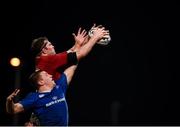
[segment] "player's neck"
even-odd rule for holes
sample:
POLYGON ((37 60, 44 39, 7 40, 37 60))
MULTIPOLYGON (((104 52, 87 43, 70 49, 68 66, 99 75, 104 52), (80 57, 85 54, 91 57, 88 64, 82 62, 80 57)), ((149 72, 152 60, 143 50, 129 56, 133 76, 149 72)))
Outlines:
POLYGON ((50 92, 53 88, 54 87, 43 85, 45 86, 40 86, 38 90, 39 93, 50 92))

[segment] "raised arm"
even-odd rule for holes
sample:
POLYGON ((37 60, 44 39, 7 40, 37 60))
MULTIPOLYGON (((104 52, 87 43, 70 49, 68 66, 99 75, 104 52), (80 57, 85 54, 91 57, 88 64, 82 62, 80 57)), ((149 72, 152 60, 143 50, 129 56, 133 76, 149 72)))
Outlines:
POLYGON ((84 57, 87 56, 87 55, 92 49, 95 44, 101 39, 105 36, 109 34, 109 31, 107 30, 104 29, 106 28, 99 26, 98 27, 94 27, 94 29, 93 36, 87 41, 89 42, 87 42, 79 48, 80 49, 76 51, 77 57, 78 61, 79 60, 84 57))
POLYGON ((64 71, 64 73, 66 76, 68 85, 69 85, 72 79, 76 69, 78 65, 73 65, 69 67, 64 71))
POLYGON ((75 43, 73 47, 68 50, 67 52, 78 52, 79 57, 77 58, 80 59, 88 54, 96 42, 102 38, 103 37, 109 34, 109 31, 108 30, 104 30, 106 29, 100 25, 96 26, 96 24, 95 24, 90 28, 93 29, 94 29, 94 36, 90 37, 89 36, 87 33, 87 32, 84 28, 83 31, 80 27, 78 30, 77 34, 73 33, 72 35, 74 36, 75 43), (86 43, 91 43, 89 44, 86 43), (81 48, 81 52, 80 50, 81 48))
POLYGON ((13 93, 8 96, 6 100, 6 110, 8 113, 15 114, 21 112, 25 111, 24 110, 23 106, 19 103, 14 103, 13 98, 14 100, 15 95, 16 97, 17 95, 18 94, 20 90, 18 89, 16 89, 13 93))

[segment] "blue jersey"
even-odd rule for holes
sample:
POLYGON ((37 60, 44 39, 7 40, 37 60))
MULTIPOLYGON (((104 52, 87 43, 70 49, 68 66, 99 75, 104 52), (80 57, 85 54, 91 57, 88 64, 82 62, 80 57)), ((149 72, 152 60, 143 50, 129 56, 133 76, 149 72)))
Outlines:
POLYGON ((67 88, 67 79, 65 74, 62 74, 60 78, 61 79, 56 80, 56 84, 54 88, 49 92, 45 92, 41 93, 38 92, 30 93, 21 101, 20 102, 25 110, 32 109, 33 111, 40 121, 40 125, 45 126, 49 125, 50 126, 67 126, 68 124, 68 107, 66 102, 65 95, 67 88))

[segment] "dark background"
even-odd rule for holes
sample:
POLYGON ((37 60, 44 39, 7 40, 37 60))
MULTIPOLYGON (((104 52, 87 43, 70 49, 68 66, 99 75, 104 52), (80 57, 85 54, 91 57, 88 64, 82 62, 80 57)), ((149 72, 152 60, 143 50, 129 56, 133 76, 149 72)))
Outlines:
POLYGON ((30 113, 23 113, 14 116, 10 115, 5 112, 5 102, 6 98, 15 88, 15 75, 18 70, 9 65, 10 58, 15 56, 20 58, 22 62, 20 70, 21 78, 19 86, 22 92, 19 96, 19 99, 25 96, 32 89, 27 80, 34 68, 34 60, 30 54, 30 47, 32 39, 41 36, 47 36, 54 45, 57 52, 61 52, 70 48, 74 43, 72 33, 77 31, 80 26, 88 30, 92 27, 93 23, 101 24, 110 30, 112 40, 110 44, 106 46, 95 45, 91 53, 81 61, 69 88, 67 94, 67 99, 69 107, 70 125, 163 125, 180 125, 179 92, 178 86, 179 84, 179 73, 178 69, 179 49, 178 29, 179 5, 177 1, 142 1, 138 0, 116 1, 74 1, 32 0, 30 1, 3 1, 0 5, 1 22, 0 23, 1 28, 0 59, 0 125, 21 125, 28 120, 30 113))

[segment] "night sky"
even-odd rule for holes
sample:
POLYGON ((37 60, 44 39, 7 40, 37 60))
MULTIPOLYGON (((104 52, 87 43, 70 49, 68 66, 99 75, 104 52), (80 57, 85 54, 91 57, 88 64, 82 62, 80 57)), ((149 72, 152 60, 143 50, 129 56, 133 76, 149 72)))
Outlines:
POLYGON ((154 125, 180 125, 179 90, 177 86, 179 85, 179 73, 178 68, 179 50, 178 46, 179 40, 177 32, 178 30, 178 5, 177 1, 168 2, 162 1, 142 1, 138 0, 116 1, 74 1, 33 0, 29 1, 7 1, 0 4, 1 23, 0 63, 0 125, 22 125, 30 117, 30 112, 23 113, 13 116, 6 113, 5 108, 6 97, 15 89, 15 75, 19 70, 20 76, 20 83, 18 87, 22 90, 17 100, 22 98, 29 92, 33 90, 28 82, 28 78, 34 69, 34 60, 31 55, 30 48, 32 39, 41 36, 47 36, 54 45, 57 52, 61 52, 69 49, 74 43, 72 33, 77 31, 79 27, 89 30, 95 24, 102 25, 110 31, 111 41, 108 46, 95 45, 92 50, 79 64, 75 74, 67 92, 67 98, 69 109, 69 125, 79 126, 80 125, 154 125), (19 57, 22 61, 20 69, 11 67, 9 63, 10 58, 15 56, 19 57))

